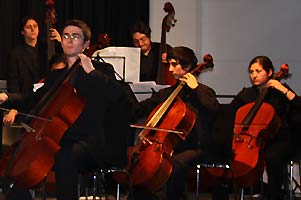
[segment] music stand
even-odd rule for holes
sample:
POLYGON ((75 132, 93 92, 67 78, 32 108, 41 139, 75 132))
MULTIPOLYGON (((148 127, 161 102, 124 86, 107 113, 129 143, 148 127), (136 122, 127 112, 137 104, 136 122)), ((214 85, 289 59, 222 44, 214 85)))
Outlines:
POLYGON ((114 68, 116 72, 116 74, 118 74, 122 77, 116 77, 116 78, 124 80, 126 82, 139 82, 140 66, 140 48, 132 47, 108 47, 103 49, 95 51, 92 56, 93 59, 103 59, 103 61, 107 62, 113 65, 114 68))
POLYGON ((125 62, 126 58, 123 56, 101 56, 101 58, 98 54, 97 56, 92 58, 94 60, 101 62, 105 62, 109 63, 113 65, 114 69, 117 73, 115 73, 117 79, 120 80, 125 80, 125 62))

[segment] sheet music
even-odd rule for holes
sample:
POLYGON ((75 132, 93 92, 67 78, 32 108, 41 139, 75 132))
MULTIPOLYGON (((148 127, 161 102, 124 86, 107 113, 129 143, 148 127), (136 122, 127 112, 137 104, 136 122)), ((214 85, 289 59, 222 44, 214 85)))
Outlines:
POLYGON ((140 101, 144 100, 148 98, 152 95, 153 92, 158 92, 160 89, 165 88, 170 86, 168 85, 157 85, 155 81, 147 81, 143 82, 131 83, 130 86, 138 101, 140 101))
MULTIPOLYGON (((112 64, 116 72, 127 82, 139 82, 140 66, 140 48, 134 47, 111 47, 113 46, 99 50, 95 51, 92 56, 92 58, 97 58, 98 55, 101 58, 106 62, 112 64)), ((121 79, 117 76, 116 77, 117 79, 121 79)))
MULTIPOLYGON (((151 81, 139 82, 140 70, 140 48, 132 47, 108 47, 103 49, 95 51, 92 56, 92 58, 97 59, 97 55, 105 61, 113 65, 115 70, 125 81, 130 83, 130 86, 138 101, 141 101, 150 97, 154 91, 158 91, 162 88, 168 87, 170 85, 157 85, 155 81, 151 81)), ((121 79, 120 78, 116 76, 117 79, 121 79)))
POLYGON ((34 88, 33 86, 33 91, 35 92, 45 84, 43 83, 37 83, 33 84, 34 88))

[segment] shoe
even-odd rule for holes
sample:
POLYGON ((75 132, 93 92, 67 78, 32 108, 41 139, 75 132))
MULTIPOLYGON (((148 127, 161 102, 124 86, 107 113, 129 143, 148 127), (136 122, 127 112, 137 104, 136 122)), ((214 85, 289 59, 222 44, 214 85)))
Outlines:
MULTIPOLYGON (((82 196, 78 199, 80 200, 87 200, 88 199, 89 200, 93 200, 93 196, 88 196, 87 199, 86 198, 85 196, 82 196)), ((96 200, 100 200, 100 197, 96 196, 96 200)))

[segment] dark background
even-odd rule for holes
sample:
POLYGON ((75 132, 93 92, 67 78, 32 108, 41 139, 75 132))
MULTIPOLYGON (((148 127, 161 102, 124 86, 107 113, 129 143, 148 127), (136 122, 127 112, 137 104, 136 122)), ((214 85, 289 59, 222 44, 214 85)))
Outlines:
MULTIPOLYGON (((111 46, 131 46, 131 42, 129 34, 129 25, 138 20, 142 20, 149 24, 149 0, 56 0, 54 6, 56 13, 56 21, 55 26, 60 32, 60 28, 67 19, 80 19, 86 22, 90 26, 92 33, 92 37, 91 44, 94 44, 99 33, 107 33, 111 37, 111 46)), ((7 59, 8 54, 11 50, 22 38, 20 31, 20 20, 25 16, 34 16, 38 21, 40 28, 40 33, 39 37, 42 39, 46 39, 46 32, 45 13, 46 11, 45 0, 1 0, 0 3, 0 21, 1 27, 0 36, 1 40, 0 51, 0 79, 6 79, 7 59)))

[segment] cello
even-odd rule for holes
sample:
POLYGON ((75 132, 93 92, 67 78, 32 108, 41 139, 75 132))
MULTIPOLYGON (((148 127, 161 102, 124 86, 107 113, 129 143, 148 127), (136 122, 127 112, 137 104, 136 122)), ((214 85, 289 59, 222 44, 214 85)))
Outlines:
MULTIPOLYGON (((257 143, 260 134, 268 134, 264 131, 275 134, 280 127, 280 119, 272 106, 268 103, 264 102, 265 97, 270 89, 266 87, 257 98, 254 102, 249 103, 239 108, 236 113, 235 119, 233 140, 232 143, 233 158, 231 164, 232 173, 228 172, 223 169, 207 169, 210 173, 216 176, 225 176, 232 179, 233 177, 242 186, 248 187, 257 182, 262 175, 264 168, 264 160, 261 151, 264 147, 265 143, 257 143)), ((282 64, 280 71, 273 74, 272 79, 279 80, 288 75, 288 65, 282 64)))
MULTIPOLYGON (((152 192, 162 188, 168 179, 172 171, 172 167, 171 158, 173 154, 173 149, 178 142, 185 139, 185 138, 190 132, 194 126, 196 118, 194 113, 181 99, 178 95, 186 83, 182 80, 175 89, 165 101, 157 106, 149 115, 145 126, 131 126, 144 129, 139 133, 139 139, 140 139, 136 145, 128 148, 128 164, 126 168, 130 173, 132 184, 152 192)), ((204 58, 205 62, 199 64, 191 73, 200 73, 201 70, 209 67, 213 67, 213 59, 208 53, 204 58)))
POLYGON ((168 13, 163 19, 162 21, 161 30, 161 36, 160 49, 158 61, 158 68, 157 83, 160 84, 175 85, 176 81, 170 73, 169 71, 168 64, 162 62, 162 54, 165 53, 166 55, 167 51, 166 36, 166 32, 170 32, 171 27, 175 26, 176 19, 174 18, 175 14, 175 10, 173 6, 170 2, 166 2, 164 6, 164 11, 168 13))
POLYGON ((24 188, 32 188, 43 180, 47 175, 53 166, 55 154, 60 148, 59 143, 66 130, 74 123, 81 113, 85 104, 85 99, 77 94, 69 81, 70 76, 76 71, 80 62, 79 58, 62 76, 58 78, 51 88, 46 92, 35 107, 30 112, 29 116, 40 116, 32 119, 25 119, 24 121, 30 121, 26 129, 21 136, 4 155, 0 162, 0 175, 8 179, 11 185, 14 186, 24 188), (67 99, 69 103, 65 103, 67 99))

